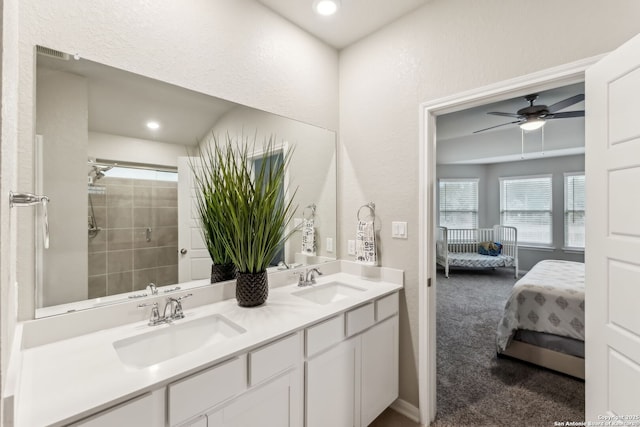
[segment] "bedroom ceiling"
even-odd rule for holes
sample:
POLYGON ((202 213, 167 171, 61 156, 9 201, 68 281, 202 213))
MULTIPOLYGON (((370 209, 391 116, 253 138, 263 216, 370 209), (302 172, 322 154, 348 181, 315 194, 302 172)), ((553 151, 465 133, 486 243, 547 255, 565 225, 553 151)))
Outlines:
MULTIPOLYGON (((491 111, 513 113, 529 104, 522 96, 444 115, 437 117, 437 155, 439 164, 483 164, 520 160, 522 156, 522 133, 517 124, 504 126, 474 134, 474 131, 513 121, 512 118, 486 114, 491 111)), ((526 158, 550 157, 584 153, 584 117, 548 120, 544 128, 544 146, 542 142, 542 131, 525 132, 524 150, 526 158)), ((584 83, 579 83, 540 92, 535 104, 548 106, 577 94, 584 94, 584 83)), ((581 101, 560 111, 585 110, 585 102, 581 101)))
POLYGON ((341 7, 335 15, 327 17, 316 15, 312 8, 313 0, 256 0, 276 13, 333 47, 341 49, 375 31, 429 2, 429 0, 341 0, 341 7))
MULTIPOLYGON (((438 117, 437 128, 437 136, 439 141, 447 140, 472 135, 475 131, 515 120, 507 117, 488 115, 487 112, 503 112, 514 113, 519 109, 527 106, 528 102, 522 96, 510 99, 488 104, 438 117)), ((584 93, 584 83, 573 84, 545 91, 538 92, 539 96, 535 103, 537 105, 550 105, 574 95, 584 93)), ((585 106, 584 100, 561 111, 584 110, 585 106)), ((517 129, 517 125, 513 125, 482 132, 499 132, 513 128, 517 129)), ((584 120, 582 117, 573 119, 557 119, 553 122, 565 121, 584 120)))

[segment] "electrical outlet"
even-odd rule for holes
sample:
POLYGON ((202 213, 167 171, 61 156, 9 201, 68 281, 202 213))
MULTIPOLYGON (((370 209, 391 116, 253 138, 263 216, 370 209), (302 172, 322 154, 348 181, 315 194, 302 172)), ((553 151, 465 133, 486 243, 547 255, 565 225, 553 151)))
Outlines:
POLYGON ((355 240, 348 240, 348 255, 355 255, 356 250, 355 249, 355 240))

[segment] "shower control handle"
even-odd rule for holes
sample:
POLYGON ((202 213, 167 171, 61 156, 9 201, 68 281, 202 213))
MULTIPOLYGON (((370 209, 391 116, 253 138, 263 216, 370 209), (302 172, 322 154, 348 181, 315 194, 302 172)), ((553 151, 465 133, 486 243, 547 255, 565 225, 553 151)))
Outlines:
POLYGON ((184 255, 188 253, 186 252, 188 252, 186 248, 182 248, 180 251, 180 254, 184 255))

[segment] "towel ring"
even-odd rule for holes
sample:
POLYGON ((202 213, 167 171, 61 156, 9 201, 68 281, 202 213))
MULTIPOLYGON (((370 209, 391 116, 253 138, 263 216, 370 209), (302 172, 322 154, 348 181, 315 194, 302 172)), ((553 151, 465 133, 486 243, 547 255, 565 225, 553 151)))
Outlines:
POLYGON ((304 208, 302 214, 303 218, 308 220, 314 218, 315 216, 316 209, 316 205, 317 204, 313 203, 304 208), (307 215, 307 211, 308 213, 309 211, 308 216, 307 215))
POLYGON ((374 220, 375 218, 375 204, 374 202, 370 202, 364 205, 363 205, 358 209, 357 216, 358 221, 362 221, 361 217, 360 217, 362 209, 365 208, 369 209, 370 213, 370 215, 374 220))

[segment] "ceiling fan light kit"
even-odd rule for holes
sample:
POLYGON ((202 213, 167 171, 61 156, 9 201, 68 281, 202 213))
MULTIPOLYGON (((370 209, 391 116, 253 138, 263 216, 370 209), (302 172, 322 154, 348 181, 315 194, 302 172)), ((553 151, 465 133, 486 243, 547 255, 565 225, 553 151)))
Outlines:
POLYGON ((543 127, 546 123, 545 119, 539 118, 531 118, 533 119, 528 119, 523 122, 519 124, 520 128, 525 131, 532 131, 537 130, 543 127))

